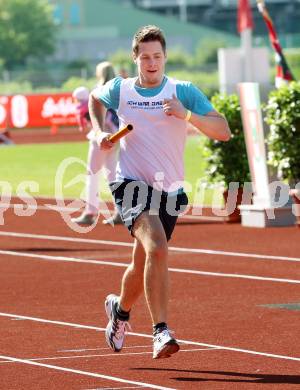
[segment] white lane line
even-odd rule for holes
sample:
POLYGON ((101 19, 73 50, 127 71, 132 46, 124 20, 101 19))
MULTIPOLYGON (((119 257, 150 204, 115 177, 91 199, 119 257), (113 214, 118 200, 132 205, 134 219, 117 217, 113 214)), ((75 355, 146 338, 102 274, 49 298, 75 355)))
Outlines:
POLYGON ((98 260, 88 259, 82 259, 73 257, 57 256, 41 255, 33 253, 20 252, 10 251, 0 250, 0 255, 4 255, 20 257, 25 257, 43 260, 52 261, 57 261, 68 262, 92 264, 101 265, 108 265, 118 267, 126 267, 130 264, 128 263, 114 262, 98 260))
POLYGON ((31 238, 42 240, 62 241, 73 242, 84 243, 105 245, 129 247, 133 247, 133 243, 127 242, 115 241, 107 240, 87 239, 75 237, 60 236, 50 235, 46 235, 27 233, 21 233, 5 231, 0 231, 0 236, 4 236, 24 238, 28 238, 33 239, 31 238))
POLYGON ((224 273, 210 272, 194 270, 187 269, 183 269, 169 268, 171 272, 192 274, 208 276, 220 277, 229 278, 244 279, 248 280, 265 281, 283 283, 296 284, 300 284, 300 280, 280 278, 266 277, 251 275, 224 273))
POLYGON ((141 387, 134 387, 136 386, 132 387, 133 386, 127 387, 127 386, 125 387, 112 387, 114 388, 108 387, 95 388, 91 389, 92 388, 86 389, 82 389, 85 390, 116 390, 131 389, 136 389, 141 387))
POLYGON ((136 389, 141 387, 130 387, 132 386, 128 387, 127 386, 125 387, 116 387, 110 388, 112 387, 107 388, 109 387, 105 387, 90 389, 82 389, 85 390, 116 390, 131 389, 136 389))
POLYGON ((107 388, 109 387, 105 387, 90 389, 83 389, 86 390, 116 390, 131 389, 136 389, 141 387, 137 387, 133 386, 135 387, 116 387, 110 388, 112 387, 107 388))
POLYGON ((143 387, 155 389, 168 390, 174 390, 176 389, 164 387, 147 383, 134 381, 121 378, 85 371, 79 370, 63 367, 36 362, 30 360, 17 358, 15 357, 0 355, 0 359, 8 360, 16 363, 20 363, 42 367, 48 368, 54 370, 73 373, 86 376, 104 379, 117 382, 130 384, 137 385, 143 387))
MULTIPOLYGON (((46 261, 66 262, 86 264, 102 265, 106 265, 114 267, 127 267, 130 263, 125 263, 88 259, 83 259, 71 257, 57 256, 41 255, 32 253, 22 252, 8 251, 0 250, 0 255, 1 255, 30 258, 46 261)), ((300 280, 280 278, 267 277, 252 275, 237 274, 212 272, 196 270, 189 269, 169 268, 170 272, 182 273, 208 276, 229 278, 242 279, 283 283, 296 284, 300 284, 300 280)))
MULTIPOLYGON (((21 209, 23 210, 25 206, 26 209, 33 210, 52 211, 60 213, 63 212, 71 213, 72 212, 77 212, 83 209, 83 206, 75 207, 67 207, 69 206, 62 207, 55 204, 38 205, 34 205, 23 203, 2 203, 2 207, 6 209, 10 208, 13 209, 21 209)), ((211 221, 217 221, 221 222, 224 220, 222 216, 202 215, 198 215, 184 214, 179 216, 179 218, 182 219, 198 220, 211 221)), ((103 209, 99 208, 99 214, 107 213, 107 209, 103 209)), ((110 209, 112 213, 113 208, 110 209)), ((205 209, 205 206, 201 207, 205 209)))
MULTIPOLYGON (((176 247, 170 246, 169 249, 170 251, 187 253, 202 254, 217 255, 237 257, 245 257, 253 259, 262 260, 288 261, 295 262, 300 262, 300 257, 277 256, 271 255, 248 253, 238 252, 234 252, 215 250, 204 249, 198 248, 192 248, 176 247)), ((27 238, 32 238, 42 240, 64 241, 69 242, 86 243, 91 244, 106 245, 126 247, 133 247, 133 243, 118 241, 105 240, 87 239, 75 237, 60 236, 50 235, 45 235, 26 233, 21 233, 5 231, 0 231, 0 236, 5 236, 27 238)))
MULTIPOLYGON (((131 352, 119 354, 114 353, 100 354, 79 355, 69 356, 62 356, 48 357, 30 358, 26 358, 26 360, 33 361, 39 361, 60 360, 67 360, 78 359, 85 358, 83 359, 98 357, 115 357, 119 358, 138 355, 148 355, 148 354, 152 355, 154 351, 150 350, 152 351, 135 352, 131 352)), ((204 351, 215 350, 219 350, 222 348, 196 348, 192 349, 180 349, 180 352, 193 352, 204 351)), ((0 361, 0 364, 7 363, 12 363, 12 361, 8 360, 0 361)))
MULTIPOLYGON (((43 210, 49 211, 64 212, 68 212, 68 213, 72 212, 76 212, 80 211, 83 207, 63 207, 54 205, 34 205, 23 203, 17 203, 11 204, 7 203, 3 203, 1 207, 16 209, 21 209, 23 210, 25 208, 29 210, 40 210, 45 211, 43 210)), ((101 211, 105 211, 103 210, 98 210, 101 211)))
MULTIPOLYGON (((226 350, 231 351, 267 357, 287 360, 298 361, 300 362, 300 357, 290 357, 292 356, 274 354, 250 350, 223 346, 205 343, 196 342, 187 340, 178 339, 179 342, 183 344, 199 346, 226 350)), ((100 331, 105 331, 105 328, 98 327, 66 322, 50 320, 34 317, 20 315, 8 313, 1 313, 0 311, 0 316, 4 317, 13 318, 19 318, 26 319, 30 321, 66 326, 75 328, 79 328, 100 331)), ((128 332, 128 335, 152 339, 153 337, 152 335, 142 334, 143 333, 128 332)))
MULTIPOLYGON (((59 350, 56 352, 80 352, 93 351, 108 350, 112 350, 108 347, 103 347, 105 348, 89 348, 75 349, 71 349, 59 350)), ((128 349, 147 348, 152 348, 152 345, 150 344, 146 345, 130 346, 125 346, 124 345, 123 350, 128 349)))
MULTIPOLYGON (((106 328, 98 327, 87 325, 73 323, 60 321, 44 319, 42 318, 20 315, 8 313, 0 312, 0 317, 16 318, 24 320, 27 320, 35 322, 45 323, 49 324, 58 325, 76 328, 81 329, 85 329, 99 331, 103 332, 107 329, 106 328)), ((130 332, 127 334, 137 335, 137 334, 130 332)))

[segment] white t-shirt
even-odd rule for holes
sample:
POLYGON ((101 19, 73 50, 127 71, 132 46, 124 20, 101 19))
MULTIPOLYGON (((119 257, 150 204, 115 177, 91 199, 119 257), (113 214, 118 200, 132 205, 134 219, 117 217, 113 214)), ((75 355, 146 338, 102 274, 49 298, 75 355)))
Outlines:
POLYGON ((176 96, 176 84, 174 80, 169 79, 160 93, 153 97, 143 97, 136 91, 134 87, 136 79, 124 79, 121 84, 120 93, 120 103, 117 112, 120 122, 121 127, 125 126, 129 123, 133 125, 133 131, 120 140, 120 150, 119 161, 116 173, 116 181, 124 178, 142 180, 152 187, 156 181, 162 182, 162 188, 166 191, 174 191, 182 186, 182 182, 184 178, 183 156, 187 131, 186 122, 173 116, 167 116, 163 110, 163 100, 166 98, 171 98, 174 93, 176 96))
POLYGON ((112 80, 105 85, 103 89, 95 94, 105 106, 116 109, 120 122, 120 128, 128 124, 133 124, 133 131, 120 140, 120 151, 116 174, 117 181, 125 178, 144 181, 149 185, 161 188, 165 191, 172 192, 181 187, 184 179, 184 167, 183 156, 187 132, 187 124, 184 120, 171 116, 167 116, 163 110, 162 103, 165 98, 171 98, 173 94, 178 97, 185 107, 201 115, 213 110, 212 106, 203 93, 190 83, 179 81, 165 77, 160 87, 151 89, 141 89, 136 86, 137 78, 130 78, 126 79, 118 78, 112 80), (153 184, 159 181, 158 185, 153 184))

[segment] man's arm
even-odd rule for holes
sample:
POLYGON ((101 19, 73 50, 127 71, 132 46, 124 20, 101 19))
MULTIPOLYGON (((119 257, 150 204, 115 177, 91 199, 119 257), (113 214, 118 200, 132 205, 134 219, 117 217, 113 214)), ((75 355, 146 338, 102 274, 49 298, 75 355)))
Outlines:
MULTIPOLYGON (((197 128, 200 132, 204 134, 210 138, 221 141, 229 141, 231 136, 231 132, 228 125, 227 121, 221 114, 216 111, 212 111, 204 115, 199 115, 192 112, 189 122, 197 128)), ((188 109, 185 113, 187 114, 188 109)))
POLYGON ((221 141, 227 141, 231 138, 231 133, 226 119, 222 115, 216 111, 210 111, 205 115, 201 115, 191 112, 190 116, 188 114, 189 110, 186 109, 177 97, 173 95, 172 99, 165 99, 163 107, 164 110, 167 115, 172 115, 180 119, 185 119, 189 116, 188 121, 197 128, 200 132, 204 134, 210 138, 221 141))
POLYGON ((102 102, 94 96, 93 91, 89 95, 89 111, 92 127, 96 134, 96 139, 98 144, 100 148, 104 150, 108 150, 112 148, 113 144, 108 140, 110 134, 103 131, 104 127, 104 122, 106 113, 106 109, 102 102))

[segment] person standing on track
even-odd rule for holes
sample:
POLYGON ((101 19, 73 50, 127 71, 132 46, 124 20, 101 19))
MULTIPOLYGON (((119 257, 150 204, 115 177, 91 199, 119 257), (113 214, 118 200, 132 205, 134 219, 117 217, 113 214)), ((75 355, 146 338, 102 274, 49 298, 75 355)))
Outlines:
POLYGON ((214 109, 203 93, 189 82, 175 80, 165 75, 166 52, 166 43, 162 30, 155 26, 144 26, 137 31, 133 38, 132 51, 133 59, 137 67, 138 77, 125 79, 118 77, 112 80, 101 89, 92 91, 89 100, 89 110, 93 128, 98 134, 98 142, 103 150, 110 150, 113 146, 103 128, 105 109, 112 108, 116 110, 122 126, 133 124, 133 131, 120 141, 120 151, 115 180, 110 185, 118 209, 124 223, 134 238, 132 261, 123 275, 120 295, 108 294, 105 303, 105 309, 109 320, 106 330, 106 342, 116 353, 122 349, 130 312, 139 295, 144 291, 153 324, 153 358, 166 358, 179 350, 179 345, 169 330, 167 323, 168 289, 168 241, 171 237, 178 215, 189 202, 182 186, 184 176, 183 157, 188 121, 208 137, 227 142, 231 134, 226 119, 214 109))
MULTIPOLYGON (((89 140, 88 162, 87 160, 88 169, 86 183, 86 207, 82 214, 76 218, 72 218, 72 222, 84 225, 91 225, 97 221, 99 205, 99 175, 102 168, 105 167, 107 171, 107 178, 110 182, 115 175, 118 147, 115 147, 110 150, 100 150, 94 129, 93 129, 86 135, 89 140)), ((80 111, 78 115, 79 128, 82 132, 86 126, 88 110, 88 104, 86 114, 84 111, 85 96, 88 103, 89 92, 86 87, 77 87, 73 93, 73 97, 80 101, 80 111)), ((115 77, 115 73, 112 65, 109 61, 105 61, 98 64, 96 68, 97 88, 101 89, 105 83, 115 77)), ((111 134, 117 132, 119 122, 116 113, 111 109, 107 111, 104 122, 104 129, 111 134)), ((111 224, 113 225, 122 223, 120 216, 116 208, 114 213, 110 218, 102 220, 104 224, 111 224)), ((90 120, 89 115, 87 120, 90 120)))

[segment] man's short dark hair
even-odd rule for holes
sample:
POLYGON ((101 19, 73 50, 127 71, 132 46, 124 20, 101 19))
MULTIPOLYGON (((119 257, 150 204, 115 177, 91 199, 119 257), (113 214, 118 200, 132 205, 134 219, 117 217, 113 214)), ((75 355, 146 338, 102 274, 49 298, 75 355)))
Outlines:
POLYGON ((139 44, 145 42, 157 41, 160 42, 164 53, 166 52, 166 43, 164 35, 162 30, 158 27, 154 25, 148 25, 140 28, 135 34, 133 38, 132 45, 132 49, 134 54, 137 55, 139 51, 139 44))

